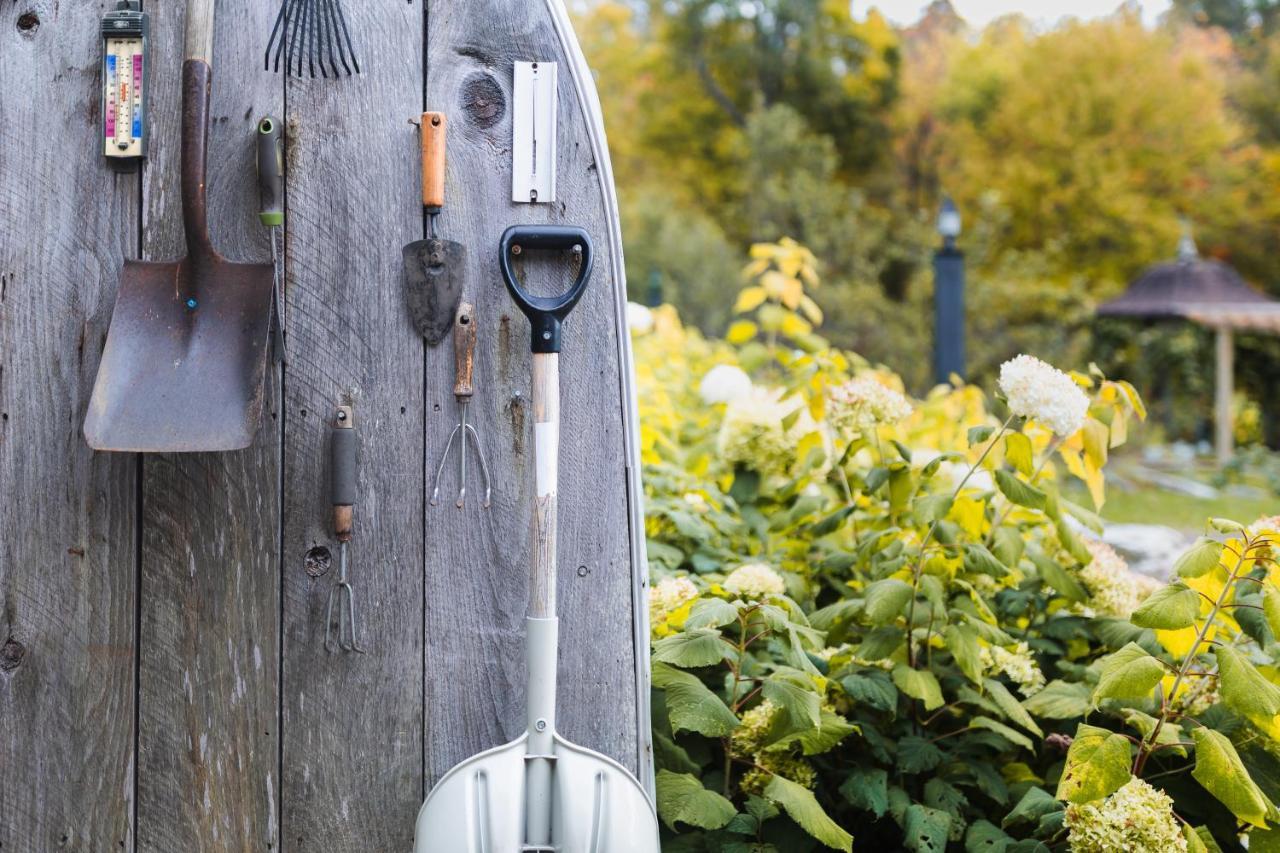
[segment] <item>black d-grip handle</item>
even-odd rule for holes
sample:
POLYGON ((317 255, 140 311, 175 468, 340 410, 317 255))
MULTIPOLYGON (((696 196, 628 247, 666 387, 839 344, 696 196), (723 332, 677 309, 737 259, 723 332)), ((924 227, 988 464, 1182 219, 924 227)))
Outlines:
POLYGON ((575 226, 535 225, 510 226, 502 235, 500 245, 500 265, 507 288, 516 304, 530 321, 532 336, 532 351, 536 353, 558 353, 561 348, 561 323, 581 298, 592 272, 593 250, 591 237, 585 229, 575 226), (568 290, 557 296, 548 297, 531 295, 524 291, 512 267, 512 258, 529 250, 572 250, 581 255, 577 279, 568 290))

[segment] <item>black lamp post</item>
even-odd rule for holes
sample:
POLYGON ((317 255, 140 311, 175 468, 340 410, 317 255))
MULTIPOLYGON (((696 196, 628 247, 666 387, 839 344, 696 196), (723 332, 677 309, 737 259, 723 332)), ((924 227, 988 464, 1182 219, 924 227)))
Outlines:
POLYGON ((937 220, 937 230, 944 243, 934 254, 935 287, 935 350, 934 357, 936 382, 947 383, 953 374, 964 377, 966 373, 965 360, 964 255, 955 245, 961 230, 961 217, 951 198, 944 198, 937 220))

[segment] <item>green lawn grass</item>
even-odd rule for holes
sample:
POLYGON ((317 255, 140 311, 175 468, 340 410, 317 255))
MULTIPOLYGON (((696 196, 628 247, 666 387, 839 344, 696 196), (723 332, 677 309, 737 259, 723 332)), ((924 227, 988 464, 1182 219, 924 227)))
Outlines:
MULTIPOLYGON (((1204 528, 1206 519, 1212 517, 1224 517, 1248 524, 1263 516, 1280 514, 1280 498, 1248 498, 1225 495, 1211 500, 1155 489, 1129 491, 1113 488, 1107 490, 1107 499, 1100 515, 1107 521, 1117 523, 1163 524, 1189 532, 1198 532, 1204 528)), ((1086 506, 1092 506, 1087 496, 1082 494, 1072 497, 1086 506)))

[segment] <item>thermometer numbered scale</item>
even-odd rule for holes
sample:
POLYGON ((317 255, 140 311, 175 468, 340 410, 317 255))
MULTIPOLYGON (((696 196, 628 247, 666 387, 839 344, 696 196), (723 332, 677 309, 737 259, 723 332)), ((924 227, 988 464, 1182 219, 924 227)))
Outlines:
POLYGON ((133 169, 145 155, 146 131, 145 113, 146 105, 146 57, 148 36, 147 17, 141 10, 140 0, 119 0, 116 10, 106 14, 102 20, 104 93, 103 98, 103 153, 112 163, 123 169, 133 169))

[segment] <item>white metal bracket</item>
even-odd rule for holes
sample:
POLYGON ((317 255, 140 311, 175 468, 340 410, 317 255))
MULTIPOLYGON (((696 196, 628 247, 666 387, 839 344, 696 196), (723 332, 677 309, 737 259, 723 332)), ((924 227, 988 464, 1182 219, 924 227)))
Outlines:
POLYGON ((557 62, 516 62, 514 68, 512 174, 512 201, 526 203, 545 203, 556 201, 557 62))

